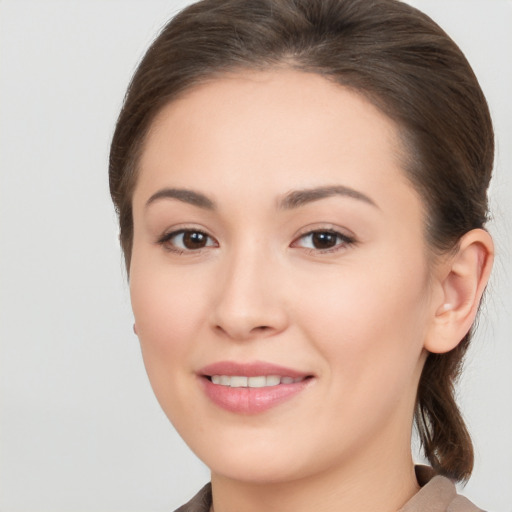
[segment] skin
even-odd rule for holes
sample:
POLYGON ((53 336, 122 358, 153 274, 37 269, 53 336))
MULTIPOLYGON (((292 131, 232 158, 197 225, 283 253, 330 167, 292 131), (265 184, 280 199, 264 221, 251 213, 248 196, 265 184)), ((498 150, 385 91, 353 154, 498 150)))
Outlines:
POLYGON ((471 323, 488 273, 490 243, 480 232, 466 239, 462 269, 482 268, 469 286, 453 272, 453 259, 434 264, 424 237, 423 203, 401 169, 401 149, 395 124, 362 97, 316 75, 287 70, 235 74, 201 85, 165 107, 154 121, 143 150, 138 181, 133 195, 134 241, 130 272, 130 287, 137 332, 150 381, 163 410, 192 450, 211 468, 215 512, 270 510, 396 511, 418 490, 411 457, 410 436, 415 396, 427 349, 444 352, 471 323), (313 376, 306 389, 286 402, 257 415, 236 414, 217 407, 203 392, 197 374, 204 365, 227 360, 246 362, 266 361, 298 370, 313 376), (294 205, 285 202, 291 191, 337 186, 358 193, 336 194, 294 205), (180 234, 161 243, 166 234, 185 229, 207 234, 205 247, 187 250, 180 234), (185 197, 150 197, 167 188, 191 190, 204 195, 211 204, 193 204, 185 197), (308 232, 336 232, 329 250, 318 249, 308 232), (457 315, 462 303, 467 305, 464 315, 457 315), (467 289, 474 295, 468 307, 467 289))

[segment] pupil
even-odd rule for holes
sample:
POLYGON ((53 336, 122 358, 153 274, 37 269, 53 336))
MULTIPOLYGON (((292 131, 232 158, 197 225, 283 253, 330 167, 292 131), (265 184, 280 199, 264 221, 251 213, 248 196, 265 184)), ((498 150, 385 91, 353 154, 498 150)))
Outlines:
POLYGON ((185 246, 189 249, 197 249, 205 247, 207 238, 203 233, 197 232, 186 232, 183 237, 183 242, 185 246))
POLYGON ((337 237, 335 234, 326 232, 313 233, 313 244, 315 248, 320 249, 332 248, 336 245, 336 241, 337 237))

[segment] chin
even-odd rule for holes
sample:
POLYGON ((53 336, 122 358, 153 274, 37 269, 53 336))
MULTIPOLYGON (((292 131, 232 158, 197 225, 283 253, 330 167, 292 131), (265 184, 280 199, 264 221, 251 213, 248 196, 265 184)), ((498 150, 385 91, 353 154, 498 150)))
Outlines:
POLYGON ((269 484, 290 482, 307 476, 306 472, 301 470, 293 465, 288 458, 282 461, 268 458, 264 460, 259 459, 255 461, 250 459, 246 460, 234 460, 229 458, 221 462, 214 463, 210 468, 212 475, 219 475, 225 478, 253 484, 269 484))
POLYGON ((286 437, 281 432, 278 437, 274 436, 266 439, 247 439, 237 442, 227 442, 226 437, 213 440, 200 446, 190 446, 196 454, 209 468, 213 475, 218 475, 224 478, 255 484, 263 484, 282 483, 296 481, 306 477, 316 472, 322 471, 322 467, 334 462, 318 456, 320 450, 308 450, 305 442, 286 442, 286 437))

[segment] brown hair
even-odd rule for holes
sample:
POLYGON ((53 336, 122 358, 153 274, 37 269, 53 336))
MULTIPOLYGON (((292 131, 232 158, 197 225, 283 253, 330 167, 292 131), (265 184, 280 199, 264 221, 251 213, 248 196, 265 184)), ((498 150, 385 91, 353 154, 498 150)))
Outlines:
MULTIPOLYGON (((112 141, 110 157, 110 190, 120 220, 120 238, 127 266, 129 270, 133 234, 132 195, 137 176, 137 161, 149 126, 160 109, 190 87, 228 72, 243 69, 266 69, 285 66, 318 74, 362 94, 398 124, 406 150, 405 173, 422 197, 426 212, 426 238, 437 253, 453 249, 463 234, 472 229, 483 227, 487 214, 487 192, 494 156, 493 130, 487 104, 476 78, 462 52, 438 25, 418 10, 397 0, 222 0, 203 0, 184 9, 163 30, 146 53, 129 86, 112 141)), ((468 479, 473 468, 473 450, 471 440, 454 398, 454 387, 470 338, 469 332, 457 347, 447 354, 428 354, 419 385, 415 414, 415 420, 426 456, 437 472, 459 480, 468 479)))

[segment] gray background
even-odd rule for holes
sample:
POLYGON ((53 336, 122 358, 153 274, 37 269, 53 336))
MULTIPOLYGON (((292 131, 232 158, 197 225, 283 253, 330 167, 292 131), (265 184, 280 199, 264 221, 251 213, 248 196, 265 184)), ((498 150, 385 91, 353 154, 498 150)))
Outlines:
MULTIPOLYGON (((208 479, 208 472, 184 445, 161 412, 147 382, 132 324, 127 285, 117 241, 117 228, 107 186, 108 145, 126 86, 138 60, 162 24, 188 1, 0 0, 0 415, 0 510, 4 512, 145 511, 170 511, 186 500, 208 479)), ((492 187, 493 221, 490 228, 497 241, 498 258, 487 301, 460 388, 460 400, 474 438, 477 455, 476 472, 464 492, 482 507, 498 512, 512 512, 512 385, 511 368, 512 252, 509 233, 512 226, 512 6, 511 0, 418 0, 412 3, 426 11, 454 37, 471 61, 489 100, 497 131, 496 177, 492 187)))

